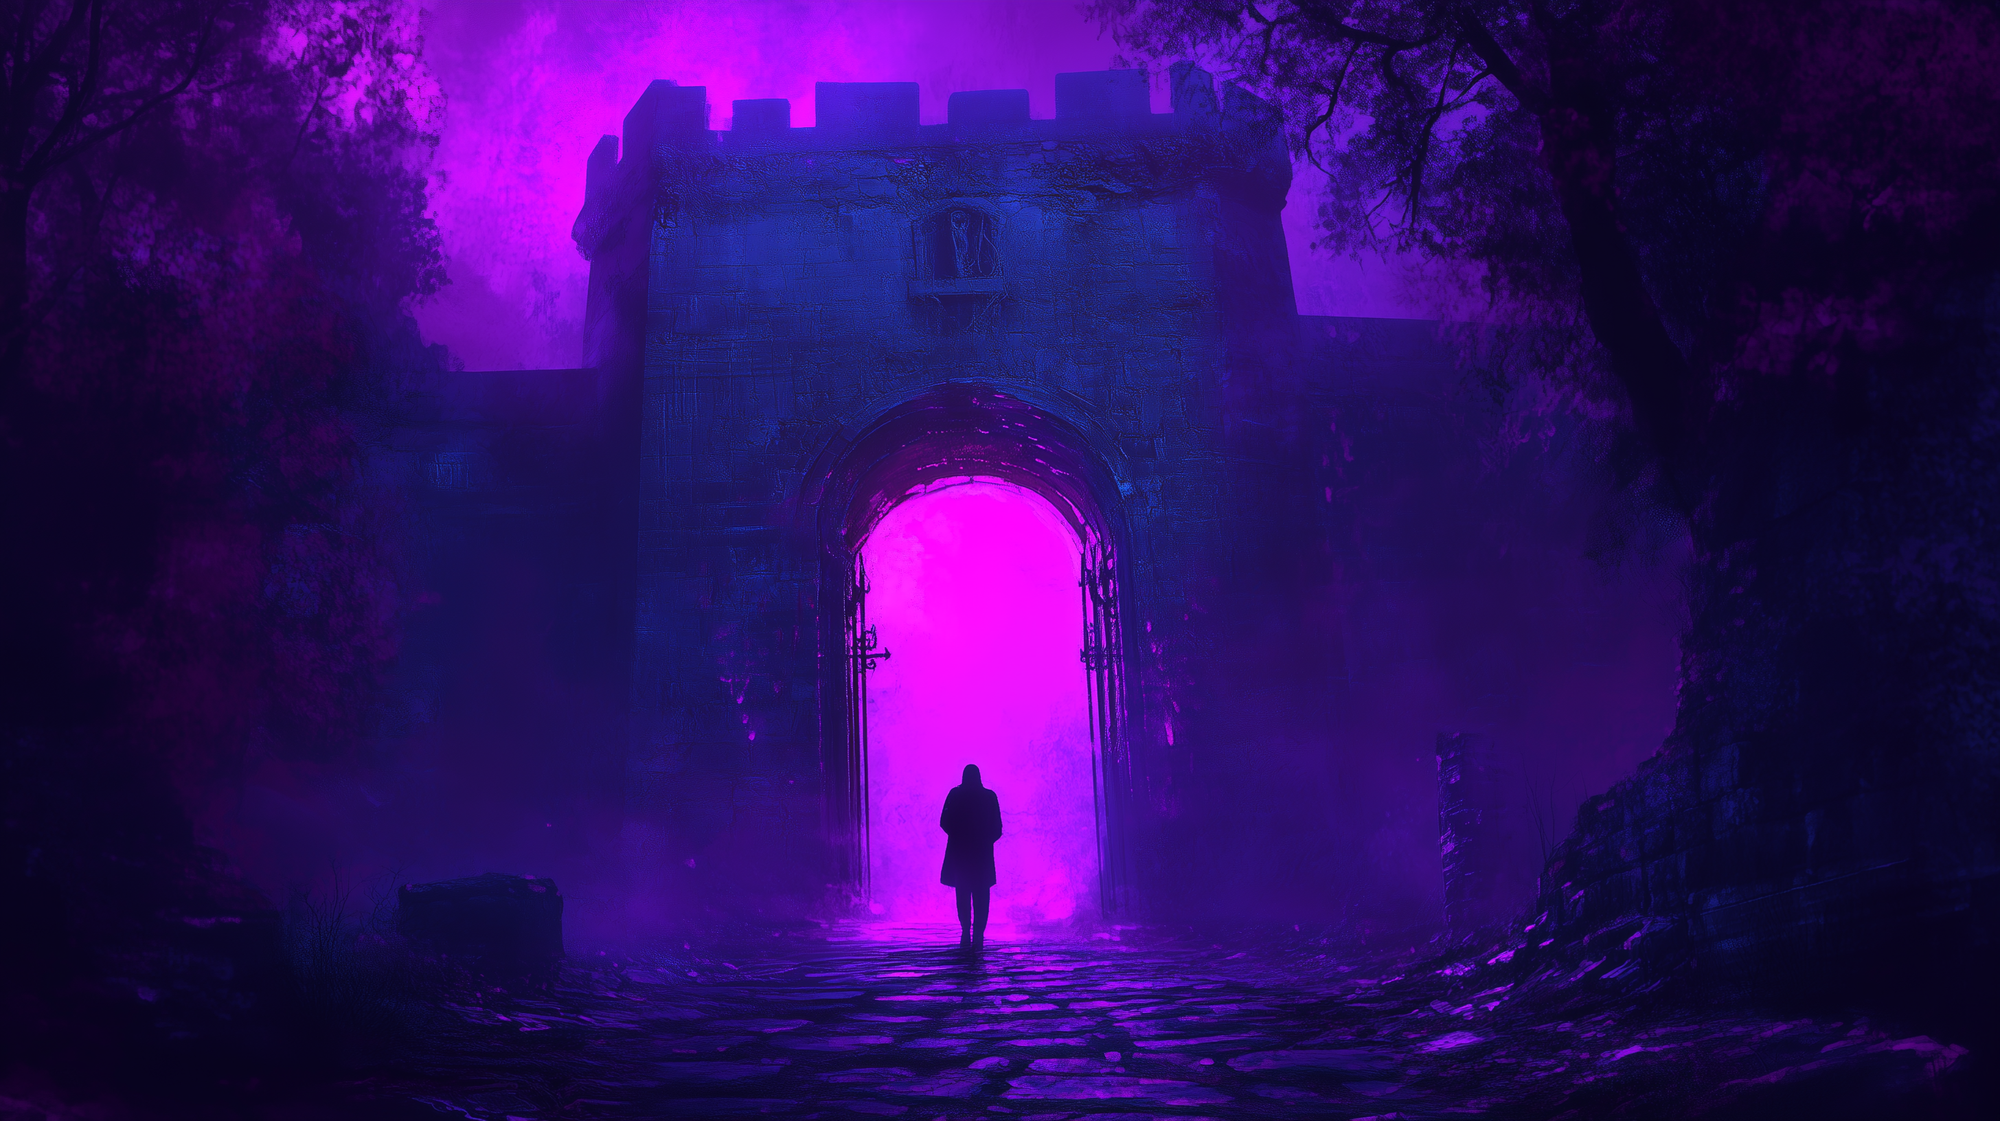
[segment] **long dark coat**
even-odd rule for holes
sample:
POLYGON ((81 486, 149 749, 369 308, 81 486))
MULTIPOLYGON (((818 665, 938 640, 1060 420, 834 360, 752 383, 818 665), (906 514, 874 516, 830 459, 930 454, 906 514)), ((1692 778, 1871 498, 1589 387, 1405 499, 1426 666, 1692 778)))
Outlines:
POLYGON ((989 887, 996 883, 993 845, 1002 835, 1001 817, 996 794, 990 789, 960 785, 949 790, 939 822, 949 838, 940 877, 942 884, 964 888, 989 887))

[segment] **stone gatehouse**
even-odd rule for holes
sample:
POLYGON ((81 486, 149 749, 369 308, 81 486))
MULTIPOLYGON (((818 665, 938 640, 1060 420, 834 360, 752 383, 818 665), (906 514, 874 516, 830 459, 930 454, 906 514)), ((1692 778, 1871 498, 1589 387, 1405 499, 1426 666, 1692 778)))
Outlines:
POLYGON ((876 517, 911 490, 948 477, 999 477, 1040 492, 1071 520, 1103 576, 1095 607, 1107 654, 1100 671, 1105 820, 1113 894, 1128 890, 1133 846, 1156 826, 1149 809, 1172 784, 1167 749, 1176 694, 1228 669, 1227 649, 1190 658, 1188 605, 1246 563, 1269 515, 1241 428, 1271 426, 1270 405, 1293 361, 1298 326, 1279 215, 1291 173, 1274 114, 1262 102, 1187 65, 1174 72, 1173 113, 1151 114, 1141 71, 1059 75, 1055 120, 1030 120, 1025 90, 953 94, 947 124, 919 125, 915 83, 820 84, 814 128, 791 129, 786 101, 737 101, 732 132, 707 129, 705 89, 656 82, 593 156, 577 240, 593 261, 588 332, 595 367, 625 371, 641 385, 638 599, 628 837, 641 866, 691 874, 805 898, 857 877, 859 748, 850 716, 866 671, 854 672, 855 554, 876 517))
POLYGON ((814 128, 793 128, 784 100, 737 101, 732 130, 710 130, 705 89, 656 81, 591 157, 575 239, 592 264, 583 369, 461 373, 395 452, 418 493, 427 580, 445 589, 436 624, 417 630, 407 668, 413 720, 451 721, 452 695, 480 696, 478 718, 520 741, 512 754, 440 759, 439 775, 469 769, 495 788, 496 825, 479 852, 568 876, 574 906, 630 919, 697 908, 821 915, 851 902, 864 872, 859 699, 867 678, 856 551, 878 517, 910 492, 948 478, 1006 479, 1048 498, 1085 542, 1090 676, 1106 898, 1126 912, 1432 922, 1440 899, 1435 748, 1439 731, 1495 733, 1504 744, 1541 743, 1524 689, 1631 614, 1629 587, 1578 581, 1578 542, 1548 529, 1549 508, 1594 486, 1563 464, 1495 472, 1481 458, 1498 404, 1466 386, 1430 323, 1298 316, 1281 220, 1292 166, 1273 109, 1185 64, 1172 70, 1171 112, 1151 113, 1145 75, 1134 70, 1057 75, 1054 119, 1030 119, 1025 91, 954 93, 945 124, 920 124, 914 83, 820 84, 814 128), (479 683, 480 619, 535 618, 524 689, 479 683))

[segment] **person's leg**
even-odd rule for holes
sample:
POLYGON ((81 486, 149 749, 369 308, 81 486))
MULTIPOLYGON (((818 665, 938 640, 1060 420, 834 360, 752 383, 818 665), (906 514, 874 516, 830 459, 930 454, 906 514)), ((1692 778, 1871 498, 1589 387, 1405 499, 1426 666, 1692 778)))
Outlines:
POLYGON ((961 944, 970 943, 973 921, 972 914, 973 890, 966 887, 955 887, 957 913, 961 927, 961 944))
POLYGON ((991 886, 981 886, 973 890, 972 904, 973 918, 973 935, 975 944, 983 944, 985 930, 987 926, 990 909, 991 886))

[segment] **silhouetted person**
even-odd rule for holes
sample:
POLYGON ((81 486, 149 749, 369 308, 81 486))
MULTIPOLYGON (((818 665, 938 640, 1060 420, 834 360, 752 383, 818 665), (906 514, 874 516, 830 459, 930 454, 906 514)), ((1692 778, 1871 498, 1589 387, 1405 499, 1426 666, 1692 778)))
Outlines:
POLYGON ((982 785, 977 765, 965 766, 962 783, 948 792, 939 823, 949 837, 940 877, 942 883, 956 888, 957 911, 962 930, 961 947, 982 945, 990 908, 990 891, 996 880, 993 845, 1002 835, 1001 817, 996 794, 982 785))

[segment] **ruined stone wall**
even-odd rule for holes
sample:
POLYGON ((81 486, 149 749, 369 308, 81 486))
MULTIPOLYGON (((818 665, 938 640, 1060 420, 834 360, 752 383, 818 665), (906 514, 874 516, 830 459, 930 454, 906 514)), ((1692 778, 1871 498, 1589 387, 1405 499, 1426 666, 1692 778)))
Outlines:
POLYGON ((1686 639, 1677 727, 1659 754, 1585 807, 1544 873, 1538 910, 1548 924, 1536 935, 1592 964, 1629 951, 1716 983, 1944 1014, 1969 1027, 1994 991, 1993 931, 2000 862, 1992 652, 2000 641, 2000 614, 1991 591, 2000 533, 1986 514, 2000 498, 1994 287, 1941 302, 1922 349, 1856 372, 1839 388, 1789 386, 1746 395, 1718 425, 1719 486, 1697 517, 1691 629, 1686 639))

